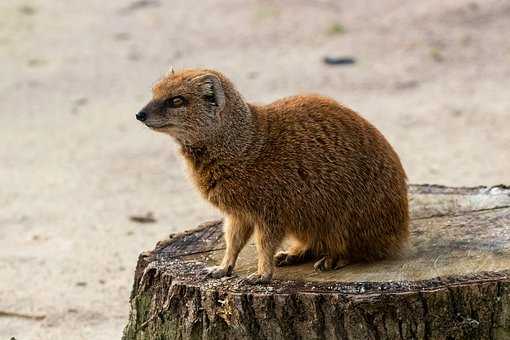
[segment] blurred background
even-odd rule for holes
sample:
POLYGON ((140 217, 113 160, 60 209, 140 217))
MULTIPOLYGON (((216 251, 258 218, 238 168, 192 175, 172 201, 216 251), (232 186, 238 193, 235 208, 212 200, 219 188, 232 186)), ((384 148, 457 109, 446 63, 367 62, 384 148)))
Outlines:
POLYGON ((400 155, 411 183, 432 183, 459 186, 510 184, 510 2, 502 0, 356 1, 253 1, 229 0, 203 1, 121 0, 1 0, 0 11, 0 339, 119 339, 128 314, 128 300, 138 254, 169 234, 220 216, 202 200, 190 184, 173 140, 149 130, 134 119, 134 114, 151 98, 151 85, 173 65, 177 69, 188 67, 216 68, 230 77, 247 100, 262 103, 293 94, 312 92, 331 96, 364 115, 384 133, 400 155), (353 64, 329 65, 323 58, 352 58, 353 64), (156 222, 141 224, 129 218, 152 213, 156 222))

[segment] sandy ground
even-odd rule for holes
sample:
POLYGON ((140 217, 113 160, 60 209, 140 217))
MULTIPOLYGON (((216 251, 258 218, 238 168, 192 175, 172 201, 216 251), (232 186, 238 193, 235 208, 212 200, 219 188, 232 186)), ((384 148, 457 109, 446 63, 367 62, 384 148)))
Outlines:
POLYGON ((188 182, 174 143, 169 138, 153 133, 134 120, 134 115, 150 97, 151 84, 172 64, 177 68, 203 66, 217 68, 232 78, 247 99, 263 103, 294 93, 315 92, 329 95, 356 109, 382 130, 400 154, 411 182, 468 185, 510 183, 510 5, 508 1, 332 1, 202 1, 2 0, 0 8, 0 311, 46 316, 42 321, 0 315, 0 339, 119 339, 127 317, 132 274, 138 254, 169 233, 193 226, 219 214, 201 200, 188 182), (356 64, 351 66, 329 66, 322 63, 324 55, 356 57, 356 64), (154 212, 158 223, 139 224, 129 221, 128 215, 154 212))

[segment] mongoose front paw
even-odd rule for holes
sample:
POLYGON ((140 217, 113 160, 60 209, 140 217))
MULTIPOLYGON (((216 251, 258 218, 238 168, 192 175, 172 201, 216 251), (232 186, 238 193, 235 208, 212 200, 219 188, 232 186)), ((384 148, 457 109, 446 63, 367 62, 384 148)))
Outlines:
POLYGON ((227 276, 231 276, 233 267, 231 266, 226 267, 226 268, 222 266, 212 266, 214 267, 209 267, 206 269, 207 273, 207 277, 216 278, 221 278, 227 276))
POLYGON ((242 280, 241 283, 251 285, 262 284, 269 283, 271 280, 272 274, 264 274, 252 273, 247 277, 242 280))
POLYGON ((283 266, 287 266, 299 263, 300 261, 300 256, 287 253, 288 252, 279 252, 274 256, 275 265, 279 267, 283 266))

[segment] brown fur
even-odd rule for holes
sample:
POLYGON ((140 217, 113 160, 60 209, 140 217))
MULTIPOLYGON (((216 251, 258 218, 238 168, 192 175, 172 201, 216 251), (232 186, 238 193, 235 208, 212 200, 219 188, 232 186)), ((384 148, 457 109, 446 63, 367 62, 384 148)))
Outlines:
POLYGON ((318 270, 329 270, 351 261, 370 261, 389 257, 397 253, 408 236, 408 208, 406 176, 396 153, 378 130, 355 112, 331 99, 319 96, 296 96, 282 99, 267 105, 247 104, 228 79, 218 72, 210 70, 186 70, 167 76, 154 86, 154 99, 144 109, 148 117, 145 123, 150 127, 160 126, 162 122, 169 122, 173 125, 155 129, 175 137, 182 146, 182 153, 187 161, 194 181, 203 196, 222 211, 226 217, 225 231, 226 251, 222 264, 211 271, 211 275, 218 277, 230 274, 240 251, 254 232, 258 253, 258 271, 250 278, 249 282, 266 282, 272 277, 274 257, 277 265, 295 264, 310 258, 323 258, 315 264, 318 270), (186 97, 186 105, 180 108, 165 108, 161 102, 177 94, 186 97), (292 240, 291 246, 286 251, 275 254, 284 237, 292 240), (216 103, 209 97, 204 98, 204 90, 214 92, 216 103))

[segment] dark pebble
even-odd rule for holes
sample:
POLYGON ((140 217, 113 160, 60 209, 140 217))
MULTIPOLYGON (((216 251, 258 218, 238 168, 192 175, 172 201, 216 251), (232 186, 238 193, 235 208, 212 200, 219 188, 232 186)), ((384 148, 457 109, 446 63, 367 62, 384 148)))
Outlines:
POLYGON ((356 62, 354 58, 350 57, 333 57, 327 56, 323 58, 323 62, 326 64, 331 65, 350 65, 355 63, 356 62))

